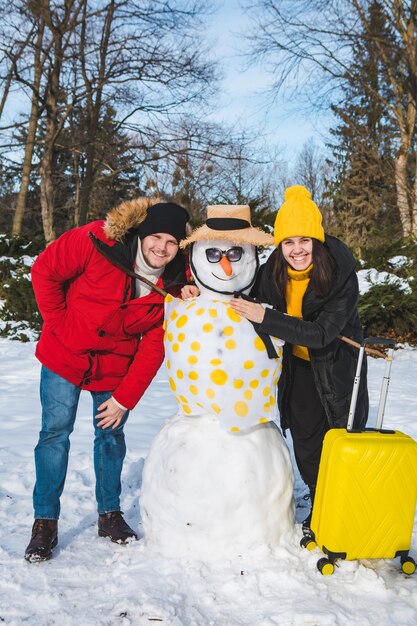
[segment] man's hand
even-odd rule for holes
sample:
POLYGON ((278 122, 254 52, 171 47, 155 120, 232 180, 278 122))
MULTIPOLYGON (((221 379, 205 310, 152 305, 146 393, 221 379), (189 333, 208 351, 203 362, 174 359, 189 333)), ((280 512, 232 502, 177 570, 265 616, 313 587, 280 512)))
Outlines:
POLYGON ((260 324, 263 321, 265 313, 265 309, 260 303, 250 302, 241 298, 233 298, 229 303, 232 309, 242 317, 247 319, 252 322, 260 324))
POLYGON ((118 427, 126 411, 118 407, 111 397, 107 401, 103 402, 97 409, 101 412, 94 418, 100 420, 97 424, 97 426, 103 428, 107 428, 111 426, 113 430, 118 427))
POLYGON ((195 285, 185 285, 181 290, 181 296, 183 300, 187 300, 187 299, 199 296, 200 292, 199 288, 195 285))

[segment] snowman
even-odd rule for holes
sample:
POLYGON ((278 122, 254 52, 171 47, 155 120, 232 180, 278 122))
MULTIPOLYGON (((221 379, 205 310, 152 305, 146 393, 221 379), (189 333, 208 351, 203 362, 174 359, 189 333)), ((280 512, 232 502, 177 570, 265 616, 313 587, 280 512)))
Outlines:
POLYGON ((261 547, 277 545, 294 526, 293 485, 294 479, 288 449, 275 422, 277 415, 276 389, 281 368, 282 340, 258 336, 252 324, 235 313, 228 303, 235 294, 247 294, 253 285, 259 265, 257 245, 271 245, 273 237, 251 226, 249 206, 209 205, 207 222, 180 244, 182 248, 190 246, 190 265, 200 293, 198 297, 182 300, 167 296, 165 308, 165 348, 170 387, 178 403, 178 413, 166 423, 154 439, 144 466, 140 503, 145 540, 148 546, 167 556, 183 556, 205 560, 236 556, 261 547))

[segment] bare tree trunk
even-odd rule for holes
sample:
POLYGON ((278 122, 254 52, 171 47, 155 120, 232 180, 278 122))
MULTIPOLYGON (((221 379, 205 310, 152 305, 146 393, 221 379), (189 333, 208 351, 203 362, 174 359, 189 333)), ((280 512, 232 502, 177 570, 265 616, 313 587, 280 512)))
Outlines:
POLYGON ((74 226, 80 226, 79 219, 80 197, 80 186, 81 188, 80 180, 79 167, 80 159, 79 154, 73 152, 73 160, 72 158, 73 168, 74 184, 75 188, 74 197, 74 226))
POLYGON ((395 180, 397 196, 397 206, 400 216, 403 234, 406 237, 412 235, 412 229, 413 231, 409 200, 407 190, 408 185, 407 182, 407 155, 400 151, 395 160, 395 180))
MULTIPOLYGON (((40 165, 40 197, 42 221, 46 244, 48 244, 56 238, 54 226, 54 183, 56 142, 61 132, 67 116, 59 113, 59 97, 61 72, 64 55, 64 50, 76 25, 80 8, 82 3, 75 4, 75 0, 67 0, 64 5, 65 11, 60 22, 54 23, 55 16, 51 10, 48 0, 43 0, 44 4, 45 18, 53 38, 53 56, 49 73, 48 82, 49 91, 46 102, 46 110, 47 114, 44 144, 44 150, 40 165)), ((66 105, 66 115, 70 111, 72 105, 66 105)))
POLYGON ((413 190, 413 194, 411 202, 412 220, 411 231, 412 229, 412 237, 417 240, 417 175, 416 177, 417 171, 417 162, 416 160, 415 167, 414 183, 413 190))
POLYGON ((86 151, 86 162, 85 175, 81 186, 79 208, 79 225, 86 224, 94 180, 94 163, 96 152, 97 135, 99 126, 99 122, 102 106, 102 96, 106 70, 108 50, 111 33, 112 24, 115 10, 115 1, 111 0, 108 6, 101 39, 99 72, 97 88, 94 94, 91 82, 87 75, 85 60, 85 27, 86 21, 84 18, 80 51, 82 70, 87 92, 88 132, 89 141, 86 151))
POLYGON ((16 204, 12 228, 12 236, 18 236, 21 234, 23 219, 26 207, 26 203, 32 166, 32 161, 39 115, 39 91, 43 66, 41 59, 41 53, 44 29, 45 24, 42 19, 39 25, 34 61, 34 69, 33 88, 31 102, 31 111, 29 121, 22 172, 22 178, 16 204))
POLYGON ((53 241, 56 237, 53 221, 54 207, 54 188, 53 179, 54 149, 50 139, 55 130, 53 124, 48 121, 48 127, 45 139, 45 148, 41 163, 40 169, 41 181, 40 190, 41 212, 43 228, 45 239, 47 245, 53 241))
POLYGON ((9 94, 12 81, 12 75, 13 73, 11 68, 7 76, 3 93, 0 104, 0 118, 2 117, 5 105, 9 94))
POLYGON ((54 165, 55 142, 58 134, 58 95, 60 74, 62 58, 62 39, 60 34, 57 30, 54 34, 54 43, 53 50, 54 56, 48 82, 49 86, 49 91, 46 103, 47 116, 45 137, 44 140, 44 150, 40 165, 40 197, 42 222, 46 244, 48 244, 56 238, 53 221, 54 213, 54 179, 53 181, 54 165))

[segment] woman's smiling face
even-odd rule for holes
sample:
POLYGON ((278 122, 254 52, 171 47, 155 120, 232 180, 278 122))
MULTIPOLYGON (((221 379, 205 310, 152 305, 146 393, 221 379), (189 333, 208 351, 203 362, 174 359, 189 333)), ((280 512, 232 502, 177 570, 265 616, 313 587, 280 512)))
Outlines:
POLYGON ((303 271, 309 267, 313 261, 313 240, 309 237, 296 236, 296 237, 287 238, 283 240, 281 246, 283 255, 288 264, 295 270, 303 271))

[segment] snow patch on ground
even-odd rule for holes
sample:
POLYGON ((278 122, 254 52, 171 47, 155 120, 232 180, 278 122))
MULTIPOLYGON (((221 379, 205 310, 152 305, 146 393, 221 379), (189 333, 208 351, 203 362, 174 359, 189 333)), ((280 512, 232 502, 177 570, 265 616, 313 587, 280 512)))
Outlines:
MULTIPOLYGON (((33 451, 40 425, 38 391, 39 365, 34 357, 34 344, 0 339, 1 376, 0 387, 2 402, 0 429, 0 622, 11 625, 47 626, 58 623, 62 626, 128 625, 145 626, 160 624, 167 626, 377 626, 414 626, 417 622, 417 575, 406 577, 400 570, 398 560, 340 562, 333 576, 322 577, 315 566, 320 552, 300 549, 301 528, 298 523, 293 534, 273 550, 260 549, 242 556, 210 563, 191 559, 165 558, 145 547, 143 539, 127 546, 119 546, 97 536, 92 459, 92 423, 90 396, 83 392, 72 442, 70 461, 59 529, 59 545, 52 560, 41 564, 28 564, 22 559, 32 525, 33 451)), ((176 403, 169 389, 166 369, 162 367, 152 385, 130 417, 126 428, 128 449, 123 477, 123 507, 127 521, 142 535, 140 515, 140 489, 143 464, 153 438, 167 419, 176 413, 176 403)), ((417 439, 416 398, 417 350, 405 347, 396 352, 387 404, 385 426, 401 430, 417 439)), ((380 359, 369 362, 371 410, 370 424, 374 423, 384 364, 380 359)), ((299 523, 305 516, 308 504, 302 497, 306 490, 296 474, 295 494, 297 506, 296 517, 299 523)), ((411 554, 417 557, 417 528, 415 523, 411 554)))

